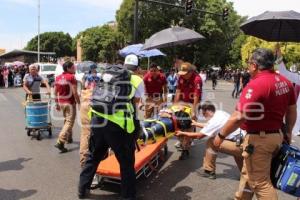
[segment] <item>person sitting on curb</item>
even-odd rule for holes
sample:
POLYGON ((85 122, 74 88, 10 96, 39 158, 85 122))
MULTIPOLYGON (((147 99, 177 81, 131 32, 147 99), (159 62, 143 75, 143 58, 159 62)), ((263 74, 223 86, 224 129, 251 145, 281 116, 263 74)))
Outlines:
POLYGON ((243 163, 242 153, 242 149, 240 145, 243 134, 239 128, 228 136, 227 136, 222 144, 218 149, 213 144, 214 139, 229 118, 231 116, 227 112, 220 110, 216 110, 215 106, 211 102, 207 101, 201 105, 202 115, 208 120, 207 123, 200 123, 193 120, 192 125, 193 125, 199 128, 202 128, 200 132, 189 132, 177 131, 175 136, 185 136, 197 139, 201 139, 207 136, 209 137, 206 143, 206 149, 201 172, 200 171, 201 176, 206 177, 212 179, 216 179, 216 163, 217 153, 220 152, 228 154, 234 156, 235 161, 240 171, 241 171, 243 163))

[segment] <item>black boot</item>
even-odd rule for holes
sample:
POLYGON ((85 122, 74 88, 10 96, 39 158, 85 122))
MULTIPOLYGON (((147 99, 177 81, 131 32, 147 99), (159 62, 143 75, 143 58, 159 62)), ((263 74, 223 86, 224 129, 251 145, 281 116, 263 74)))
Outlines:
POLYGON ((86 189, 83 189, 79 188, 78 191, 78 197, 79 199, 83 199, 87 198, 90 193, 90 191, 86 189))
POLYGON ((61 153, 64 153, 68 151, 69 150, 64 147, 64 143, 60 141, 58 141, 54 146, 59 149, 61 153))
POLYGON ((179 160, 184 160, 188 159, 189 155, 189 151, 187 150, 182 150, 181 154, 179 158, 179 160))

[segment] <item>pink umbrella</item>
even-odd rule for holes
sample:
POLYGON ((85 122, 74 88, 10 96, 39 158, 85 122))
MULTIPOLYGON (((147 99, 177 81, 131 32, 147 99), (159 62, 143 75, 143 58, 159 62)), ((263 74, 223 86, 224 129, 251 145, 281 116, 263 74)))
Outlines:
POLYGON ((17 61, 13 62, 13 65, 17 67, 20 67, 26 65, 22 62, 20 61, 17 61))

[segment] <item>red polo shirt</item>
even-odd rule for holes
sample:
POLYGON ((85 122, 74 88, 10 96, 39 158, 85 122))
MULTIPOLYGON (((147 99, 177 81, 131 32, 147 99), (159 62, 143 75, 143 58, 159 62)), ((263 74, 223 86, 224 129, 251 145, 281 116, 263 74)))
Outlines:
POLYGON ((144 77, 143 79, 147 95, 162 94, 163 92, 163 85, 164 87, 167 83, 166 78, 161 72, 156 78, 153 78, 150 72, 147 72, 144 77))
POLYGON ((243 90, 238 103, 235 109, 245 114, 247 120, 242 124, 241 128, 247 131, 257 131, 276 130, 281 128, 284 116, 288 107, 295 104, 295 95, 293 87, 291 83, 284 77, 274 72, 275 71, 264 70, 253 78, 243 90))
POLYGON ((55 84, 56 89, 57 93, 57 97, 56 101, 63 104, 75 104, 75 100, 71 87, 72 85, 76 85, 77 83, 75 76, 76 75, 67 72, 63 72, 62 74, 56 77, 55 84))
POLYGON ((202 80, 200 76, 195 72, 194 71, 190 79, 187 80, 185 79, 181 76, 179 76, 178 82, 177 89, 179 89, 181 94, 180 97, 180 101, 188 102, 189 103, 193 103, 195 94, 198 98, 199 96, 201 101, 202 89, 202 80))

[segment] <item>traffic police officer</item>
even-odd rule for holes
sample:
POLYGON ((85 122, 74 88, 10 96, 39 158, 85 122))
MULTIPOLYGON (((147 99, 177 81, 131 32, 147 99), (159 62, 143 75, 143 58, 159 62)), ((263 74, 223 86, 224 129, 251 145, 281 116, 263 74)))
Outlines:
MULTIPOLYGON (((78 198, 85 198, 89 189, 98 166, 101 160, 103 160, 110 146, 113 150, 120 165, 121 177, 121 195, 123 199, 135 199, 135 195, 136 191, 135 187, 136 181, 134 165, 135 161, 135 135, 127 130, 135 126, 134 134, 140 126, 136 119, 132 120, 132 118, 127 118, 127 127, 124 127, 124 118, 117 116, 102 114, 92 110, 93 113, 91 121, 91 131, 89 149, 90 153, 81 172, 78 191, 78 198), (102 122, 106 122, 106 126, 101 126, 102 122)), ((137 104, 144 95, 144 86, 143 81, 139 76, 132 74, 130 82, 132 85, 132 98, 137 104)), ((125 58, 124 66, 129 70, 133 71, 133 73, 137 72, 138 68, 138 58, 134 55, 130 55, 125 58)))
POLYGON ((243 153, 244 161, 241 175, 239 188, 235 195, 235 200, 245 200, 252 199, 254 193, 258 200, 278 200, 277 194, 271 182, 270 176, 270 172, 272 156, 277 152, 283 140, 283 136, 281 131, 281 127, 283 123, 283 116, 287 125, 287 129, 289 140, 291 140, 291 132, 295 122, 296 116, 296 112, 295 97, 292 84, 284 77, 274 72, 273 68, 274 60, 274 56, 271 50, 258 48, 253 53, 248 63, 248 66, 252 79, 244 89, 241 95, 235 111, 225 125, 218 136, 214 139, 214 145, 219 147, 226 136, 234 130, 240 127, 247 132, 243 145, 243 153))

